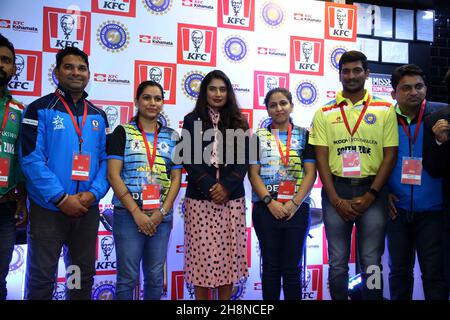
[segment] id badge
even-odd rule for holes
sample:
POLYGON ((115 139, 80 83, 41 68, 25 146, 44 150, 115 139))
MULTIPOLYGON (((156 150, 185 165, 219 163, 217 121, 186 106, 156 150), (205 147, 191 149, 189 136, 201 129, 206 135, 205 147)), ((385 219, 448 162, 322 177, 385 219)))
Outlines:
POLYGON ((361 176, 360 155, 360 153, 355 151, 344 151, 342 154, 341 159, 342 157, 342 162, 343 176, 346 177, 361 176))
POLYGON ((90 163, 91 159, 90 155, 86 154, 82 154, 76 153, 73 155, 72 166, 72 180, 81 181, 89 181, 90 163))
POLYGON ((422 157, 402 157, 401 184, 417 185, 421 185, 422 167, 422 157))
POLYGON ((159 209, 160 207, 160 185, 158 184, 145 184, 147 185, 143 185, 142 190, 143 210, 148 210, 159 209))
POLYGON ((10 166, 10 159, 8 158, 0 158, 0 187, 7 187, 8 185, 8 178, 10 166))
POLYGON ((296 182, 295 180, 284 180, 280 182, 278 190, 278 194, 277 201, 282 202, 287 202, 293 198, 295 194, 296 182))

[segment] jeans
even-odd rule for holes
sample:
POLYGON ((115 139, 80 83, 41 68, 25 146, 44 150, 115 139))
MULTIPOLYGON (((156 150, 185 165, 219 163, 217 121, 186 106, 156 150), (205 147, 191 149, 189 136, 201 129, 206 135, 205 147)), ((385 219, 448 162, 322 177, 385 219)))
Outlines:
MULTIPOLYGON (((383 289, 381 269, 382 271, 381 258, 384 252, 385 240, 385 233, 388 216, 387 197, 387 188, 383 187, 379 192, 379 196, 372 204, 367 211, 354 221, 344 221, 331 204, 324 189, 322 191, 322 199, 323 217, 328 245, 329 265, 329 285, 331 298, 335 300, 348 300, 348 293, 349 269, 348 264, 350 255, 352 230, 354 223, 356 226, 357 250, 358 262, 362 271, 362 299, 367 300, 381 300, 383 289), (367 278, 371 273, 372 269, 366 270, 370 267, 373 268, 374 266, 379 268, 379 288, 368 289, 367 278)), ((351 199, 362 195, 370 189, 370 184, 356 186, 347 184, 342 182, 335 181, 334 186, 340 198, 347 199, 351 199)))
POLYGON ((14 216, 16 209, 16 202, 6 202, 0 204, 0 300, 5 300, 7 296, 6 278, 8 274, 9 270, 9 266, 11 261, 14 249, 16 226, 15 228, 16 219, 15 221, 14 216))
POLYGON ((443 219, 442 212, 425 212, 410 214, 404 210, 397 208, 398 214, 395 220, 389 220, 387 230, 387 235, 389 255, 389 265, 390 269, 389 278, 390 295, 392 300, 412 300, 414 277, 413 272, 416 250, 422 275, 423 289, 426 300, 448 300, 448 292, 443 276, 442 233, 443 219))
POLYGON ((252 218, 254 226, 259 242, 261 250, 263 266, 262 271, 262 288, 264 300, 280 300, 281 280, 283 283, 283 292, 285 300, 300 300, 302 296, 301 269, 302 269, 302 256, 310 224, 309 205, 305 203, 302 204, 293 217, 288 221, 275 219, 267 207, 262 201, 254 203, 252 218))
POLYGON ((141 259, 143 264, 144 288, 144 300, 160 300, 163 291, 164 269, 164 265, 166 258, 168 243, 172 226, 172 219, 173 215, 170 211, 157 228, 157 232, 151 237, 138 232, 138 228, 131 214, 128 210, 121 208, 114 208, 114 215, 113 232, 116 249, 117 265, 117 273, 116 296, 116 300, 132 300, 134 290, 138 282, 140 271, 140 267, 141 259))
POLYGON ((96 245, 99 223, 99 210, 97 205, 91 206, 84 216, 77 218, 69 217, 59 211, 55 212, 41 207, 30 200, 30 212, 28 230, 28 248, 25 287, 25 300, 48 300, 52 299, 58 263, 61 251, 64 245, 64 257, 66 268, 70 265, 77 265, 80 269, 80 289, 72 288, 66 288, 66 299, 73 300, 90 300, 92 294, 93 278, 95 274, 96 245))

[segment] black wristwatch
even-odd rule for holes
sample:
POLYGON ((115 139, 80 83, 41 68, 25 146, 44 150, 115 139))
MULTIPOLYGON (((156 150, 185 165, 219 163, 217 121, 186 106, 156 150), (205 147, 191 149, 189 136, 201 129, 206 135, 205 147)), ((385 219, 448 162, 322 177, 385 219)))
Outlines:
POLYGON ((379 191, 376 190, 372 188, 370 188, 368 192, 372 194, 372 196, 373 194, 375 198, 378 198, 379 194, 379 191))
POLYGON ((267 196, 264 196, 262 200, 263 200, 263 202, 267 205, 271 202, 273 198, 269 195, 265 195, 267 196))

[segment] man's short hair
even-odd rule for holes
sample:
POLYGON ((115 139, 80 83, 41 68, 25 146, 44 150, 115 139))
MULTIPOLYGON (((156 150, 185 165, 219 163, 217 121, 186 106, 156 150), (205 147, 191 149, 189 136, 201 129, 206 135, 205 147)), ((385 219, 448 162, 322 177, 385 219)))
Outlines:
POLYGON ((414 64, 408 64, 397 67, 394 71, 391 76, 391 85, 395 91, 397 87, 402 78, 406 76, 420 76, 423 80, 425 84, 426 79, 425 75, 422 69, 418 66, 414 64))
POLYGON ((76 47, 69 46, 65 48, 60 50, 56 55, 56 68, 58 69, 61 65, 62 61, 65 56, 70 55, 80 56, 84 61, 89 69, 88 55, 77 47, 76 47))
POLYGON ((343 53, 339 61, 339 73, 341 73, 343 64, 350 62, 361 61, 364 71, 367 71, 368 67, 367 57, 362 53, 362 52, 354 50, 353 50, 343 53))
POLYGON ((0 34, 0 47, 6 47, 12 52, 13 56, 13 61, 15 61, 15 50, 13 45, 7 38, 0 34))

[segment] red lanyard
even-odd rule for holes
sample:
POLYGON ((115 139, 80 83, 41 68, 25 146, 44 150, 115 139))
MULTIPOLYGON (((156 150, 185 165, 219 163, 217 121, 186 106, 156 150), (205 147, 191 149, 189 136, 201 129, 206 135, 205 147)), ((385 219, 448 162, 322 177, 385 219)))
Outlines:
POLYGON ((369 94, 368 97, 365 103, 364 102, 364 107, 353 129, 354 130, 351 130, 345 113, 343 107, 344 105, 348 104, 344 101, 339 104, 340 110, 347 130, 351 136, 352 138, 355 133, 356 133, 370 103, 371 98, 369 94))
POLYGON ((153 149, 152 153, 150 153, 150 149, 148 143, 148 142, 145 131, 143 129, 140 122, 138 122, 138 126, 141 132, 144 142, 146 149, 147 156, 150 168, 150 170, 151 172, 156 158, 156 154, 158 135, 157 129, 155 129, 154 136, 153 149))
POLYGON ((419 115, 417 122, 416 128, 414 133, 414 137, 412 138, 410 134, 406 124, 403 118, 399 116, 399 120, 405 132, 409 139, 412 143, 414 145, 418 135, 420 128, 424 112, 426 101, 427 100, 423 100, 420 110, 419 115))
POLYGON ((283 163, 285 167, 288 167, 289 161, 290 150, 292 131, 292 124, 289 124, 288 130, 288 134, 286 146, 286 154, 284 157, 282 150, 280 142, 278 135, 278 131, 276 131, 275 136, 275 138, 279 152, 280 155, 283 163))
POLYGON ((4 117, 2 122, 0 134, 0 147, 2 144, 3 133, 7 123, 9 116, 9 109, 11 100, 10 100, 6 103, 4 117))
POLYGON ((82 135, 82 131, 84 127, 86 121, 87 115, 87 104, 85 100, 84 103, 84 109, 82 122, 81 129, 80 128, 75 120, 74 116, 67 103, 63 97, 59 92, 55 92, 55 93, 59 98, 63 104, 66 110, 70 116, 78 136, 80 145, 80 149, 83 142, 82 135))

